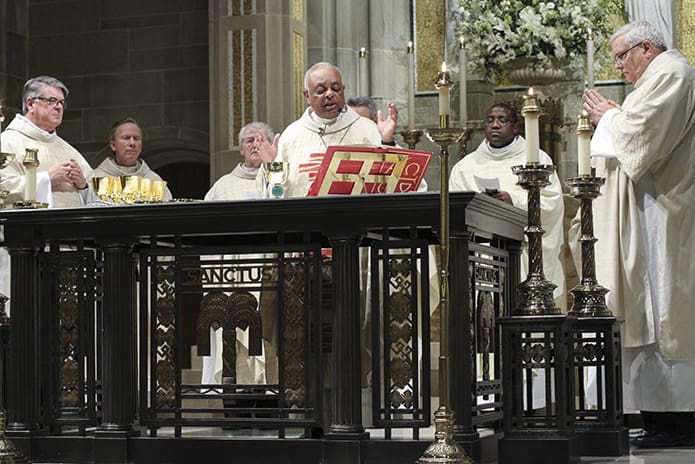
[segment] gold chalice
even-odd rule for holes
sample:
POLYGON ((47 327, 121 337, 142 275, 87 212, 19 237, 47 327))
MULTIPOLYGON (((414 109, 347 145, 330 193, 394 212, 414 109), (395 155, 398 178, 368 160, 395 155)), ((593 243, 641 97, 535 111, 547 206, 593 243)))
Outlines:
POLYGON ((285 195, 285 189, 284 185, 287 180, 289 172, 289 167, 287 162, 269 162, 267 165, 267 170, 266 175, 268 192, 271 198, 283 198, 285 195))
POLYGON ((111 178, 107 177, 93 177, 91 180, 93 190, 96 196, 101 200, 107 202, 111 201, 110 194, 111 188, 110 186, 111 178))
POLYGON ((139 196, 139 201, 144 202, 148 202, 152 201, 152 180, 140 176, 139 183, 139 190, 138 188, 139 196))
POLYGON ((141 177, 137 176, 121 176, 119 179, 121 183, 122 187, 122 192, 121 196, 124 203, 128 204, 132 204, 141 201, 140 188, 141 177))
POLYGON ((162 202, 163 200, 164 193, 166 189, 167 182, 162 180, 152 180, 151 193, 151 202, 162 202))

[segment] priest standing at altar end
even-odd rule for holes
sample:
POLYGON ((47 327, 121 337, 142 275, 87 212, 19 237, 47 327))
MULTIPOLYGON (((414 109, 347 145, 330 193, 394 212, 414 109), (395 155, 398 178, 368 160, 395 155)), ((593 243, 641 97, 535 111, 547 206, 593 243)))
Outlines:
POLYGON ((591 146, 597 176, 607 179, 602 194, 595 202, 596 262, 597 280, 609 289, 607 305, 614 314, 625 319, 622 325, 623 355, 623 377, 626 408, 641 410, 646 432, 632 439, 634 445, 645 448, 695 445, 695 353, 693 293, 695 286, 695 260, 691 257, 695 246, 695 110, 695 71, 679 51, 667 48, 663 37, 650 23, 640 20, 621 27, 611 38, 610 43, 616 67, 635 88, 620 106, 593 90, 584 91, 583 106, 597 125, 591 146))

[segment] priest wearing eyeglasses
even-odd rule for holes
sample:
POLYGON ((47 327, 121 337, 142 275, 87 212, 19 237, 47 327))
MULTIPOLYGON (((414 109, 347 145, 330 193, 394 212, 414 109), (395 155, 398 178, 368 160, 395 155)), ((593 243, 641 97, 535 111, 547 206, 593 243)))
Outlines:
POLYGON ((647 21, 635 21, 620 28, 611 38, 610 43, 616 67, 635 88, 620 106, 592 90, 585 92, 583 105, 597 126, 591 145, 597 176, 607 179, 601 195, 594 203, 595 219, 597 280, 611 290, 607 295, 608 309, 625 320, 622 329, 625 408, 641 410, 645 433, 632 439, 633 445, 649 448, 695 445, 695 340, 692 335, 695 319, 693 292, 695 285, 695 261, 692 256, 695 245, 695 114, 695 71, 679 51, 667 48, 663 36, 647 21))
POLYGON ((5 202, 9 205, 17 201, 24 200, 26 172, 22 163, 27 148, 38 149, 39 164, 36 177, 37 187, 37 200, 47 203, 52 207, 75 207, 85 205, 88 191, 86 178, 91 174, 91 167, 81 154, 57 134, 56 129, 62 123, 69 91, 63 83, 57 79, 49 76, 39 76, 28 80, 24 86, 22 101, 22 114, 17 114, 1 135, 2 151, 15 154, 16 158, 1 172, 1 188, 10 192, 5 202))

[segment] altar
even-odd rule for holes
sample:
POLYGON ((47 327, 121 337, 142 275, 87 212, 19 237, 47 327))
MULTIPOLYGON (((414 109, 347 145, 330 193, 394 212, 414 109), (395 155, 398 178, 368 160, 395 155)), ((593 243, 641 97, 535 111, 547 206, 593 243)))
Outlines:
MULTIPOLYGON (((430 252, 438 244, 440 198, 437 192, 357 196, 150 204, 110 207, 36 210, 2 210, 0 215, 11 260, 11 312, 7 386, 8 437, 35 463, 70 455, 71 462, 101 462, 119 455, 123 462, 192 462, 191 449, 200 449, 204 440, 209 459, 235 455, 235 462, 313 462, 413 462, 430 442, 419 434, 432 422, 432 353, 436 354, 439 340, 437 307, 432 305, 430 252), (192 353, 206 354, 210 328, 223 330, 222 376, 212 385, 189 373, 192 353), (238 376, 239 360, 256 357, 263 347, 266 371, 262 381, 251 382, 238 376), (203 429, 271 431, 260 441, 232 435, 200 437, 203 429), (408 431, 409 438, 394 440, 396 432, 408 431), (364 391, 372 392, 364 410, 364 391)), ((500 338, 495 318, 509 315, 515 297, 526 212, 472 191, 450 195, 450 405, 456 413, 454 436, 476 461, 491 458, 502 421, 500 338), (488 447, 479 432, 484 427, 493 441, 488 447)))

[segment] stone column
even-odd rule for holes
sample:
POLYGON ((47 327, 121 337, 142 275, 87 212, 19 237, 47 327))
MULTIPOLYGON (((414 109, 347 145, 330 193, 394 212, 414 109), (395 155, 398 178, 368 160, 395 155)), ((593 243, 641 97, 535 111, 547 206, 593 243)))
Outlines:
POLYGON ((133 426, 136 401, 134 384, 136 377, 135 369, 136 335, 135 315, 136 311, 135 296, 135 268, 131 253, 133 244, 125 241, 103 243, 103 287, 102 306, 103 320, 102 343, 102 358, 101 362, 103 397, 102 407, 103 413, 102 424, 97 431, 97 435, 120 436, 135 434, 133 426))
POLYGON ((306 6, 303 0, 276 2, 221 2, 217 0, 209 0, 210 28, 210 151, 211 183, 230 171, 240 160, 238 144, 238 133, 243 125, 256 120, 266 122, 277 132, 281 132, 287 124, 297 118, 306 106, 301 92, 306 64, 306 6))

